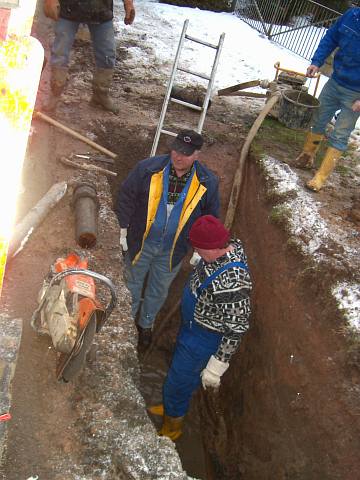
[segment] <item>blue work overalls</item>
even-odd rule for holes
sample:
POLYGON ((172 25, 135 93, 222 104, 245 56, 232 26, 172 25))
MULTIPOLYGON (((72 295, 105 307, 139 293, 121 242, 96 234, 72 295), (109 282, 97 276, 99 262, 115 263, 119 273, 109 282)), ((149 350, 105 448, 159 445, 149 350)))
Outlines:
POLYGON ((224 271, 234 266, 238 266, 247 270, 247 265, 241 262, 231 262, 221 267, 206 279, 197 289, 195 295, 191 292, 189 280, 184 289, 181 304, 182 325, 179 332, 173 357, 171 366, 168 372, 163 388, 163 399, 165 414, 174 417, 181 417, 187 412, 192 394, 200 383, 200 373, 206 366, 210 356, 216 352, 222 339, 223 334, 202 327, 194 321, 194 314, 196 305, 202 291, 208 287, 214 279, 224 271))

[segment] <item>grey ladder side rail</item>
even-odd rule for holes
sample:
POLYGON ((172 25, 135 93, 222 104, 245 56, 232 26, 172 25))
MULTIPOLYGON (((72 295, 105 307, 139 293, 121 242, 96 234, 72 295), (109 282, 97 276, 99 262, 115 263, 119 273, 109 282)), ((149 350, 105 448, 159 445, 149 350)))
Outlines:
POLYGON ((212 90, 214 84, 215 76, 224 40, 225 33, 221 34, 218 44, 214 45, 186 34, 189 22, 187 18, 184 23, 173 65, 160 115, 158 124, 151 151, 150 156, 154 156, 156 152, 161 134, 165 134, 174 137, 178 134, 169 131, 163 128, 165 118, 168 107, 169 101, 179 104, 200 112, 200 116, 196 130, 199 133, 201 133, 205 119, 209 103, 212 90), (185 39, 198 43, 216 50, 216 52, 211 72, 209 76, 204 74, 195 72, 178 66, 181 52, 185 41, 185 39), (193 75, 204 79, 208 81, 208 85, 202 107, 180 100, 171 97, 171 93, 177 71, 179 71, 193 75))

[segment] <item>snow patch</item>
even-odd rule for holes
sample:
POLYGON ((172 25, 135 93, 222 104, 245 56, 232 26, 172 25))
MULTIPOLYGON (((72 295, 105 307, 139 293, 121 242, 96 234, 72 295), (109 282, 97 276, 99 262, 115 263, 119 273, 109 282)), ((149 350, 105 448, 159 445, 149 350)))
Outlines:
POLYGON ((309 194, 307 194, 299 184, 299 179, 287 164, 283 164, 271 157, 263 157, 261 163, 265 171, 265 177, 272 180, 276 193, 282 196, 287 193, 294 193, 293 198, 288 199, 280 205, 288 212, 288 225, 290 233, 297 237, 297 241, 303 253, 313 255, 316 261, 319 261, 320 256, 316 253, 322 245, 328 241, 329 235, 329 231, 325 221, 321 217, 319 213, 320 203, 315 202, 309 194))
POLYGON ((358 283, 354 284, 347 282, 340 282, 333 287, 332 292, 333 295, 337 301, 339 309, 343 311, 344 315, 348 322, 350 327, 357 331, 360 331, 360 286, 358 283))

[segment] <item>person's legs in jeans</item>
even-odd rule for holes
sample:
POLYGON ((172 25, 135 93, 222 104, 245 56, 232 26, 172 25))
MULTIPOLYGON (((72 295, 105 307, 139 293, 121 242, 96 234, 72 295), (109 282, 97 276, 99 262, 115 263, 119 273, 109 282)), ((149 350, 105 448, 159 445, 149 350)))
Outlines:
POLYGON ((113 100, 110 94, 116 55, 114 29, 112 20, 95 25, 88 24, 92 40, 95 56, 96 69, 93 76, 93 94, 91 102, 94 106, 100 106, 106 110, 110 111, 116 114, 119 112, 119 107, 113 100))
POLYGON ((340 108, 341 110, 338 116, 333 130, 328 138, 329 145, 339 150, 344 151, 347 149, 348 140, 351 133, 354 129, 360 113, 352 111, 352 106, 355 101, 359 99, 360 93, 345 88, 338 85, 337 91, 340 102, 340 108))
POLYGON ((60 18, 55 24, 55 39, 52 46, 51 51, 50 65, 54 67, 61 67, 63 68, 68 66, 70 53, 71 49, 73 45, 76 34, 80 24, 80 22, 76 22, 60 18))
POLYGON ((323 88, 319 97, 320 105, 315 114, 312 122, 312 126, 311 131, 316 134, 324 134, 328 124, 331 120, 337 110, 341 109, 341 100, 339 97, 337 90, 338 84, 330 78, 323 88))
POLYGON ((114 29, 112 19, 111 21, 100 23, 102 24, 88 24, 93 46, 95 58, 95 64, 98 69, 113 69, 115 65, 116 55, 115 40, 114 29))
POLYGON ((42 104, 41 109, 50 112, 55 110, 67 81, 68 67, 70 52, 80 23, 60 18, 55 24, 55 39, 52 46, 50 60, 51 72, 50 83, 51 93, 46 102, 42 104))
MULTIPOLYGON (((340 86, 335 82, 330 80, 331 98, 337 100, 332 100, 332 105, 336 105, 336 110, 341 109, 340 113, 337 118, 334 129, 330 134, 328 138, 328 147, 325 153, 320 166, 313 178, 306 183, 307 188, 316 192, 320 191, 333 171, 344 150, 346 150, 349 137, 360 114, 353 112, 352 107, 354 101, 358 99, 359 93, 340 86)), ((326 91, 324 95, 329 95, 326 91)))
POLYGON ((170 253, 160 250, 152 260, 144 296, 144 300, 141 307, 140 316, 138 323, 142 328, 152 328, 156 315, 159 312, 167 297, 169 288, 172 282, 181 268, 181 262, 170 271, 169 268, 169 261, 170 253))
POLYGON ((132 299, 132 315, 134 320, 139 309, 144 282, 152 261, 154 257, 159 250, 159 246, 153 245, 145 241, 141 255, 136 263, 132 264, 128 253, 125 258, 125 282, 127 287, 130 292, 132 299))

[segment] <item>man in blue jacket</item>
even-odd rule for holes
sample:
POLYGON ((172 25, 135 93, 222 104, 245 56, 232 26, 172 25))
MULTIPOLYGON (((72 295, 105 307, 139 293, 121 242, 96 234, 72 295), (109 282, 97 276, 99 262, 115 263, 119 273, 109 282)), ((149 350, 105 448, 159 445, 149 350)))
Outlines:
POLYGON ((116 211, 120 226, 120 245, 126 253, 126 283, 132 297, 132 312, 134 319, 139 310, 137 326, 139 331, 139 346, 146 347, 151 343, 151 333, 154 321, 167 296, 170 285, 181 268, 181 261, 189 250, 188 235, 191 226, 198 217, 209 214, 219 217, 219 205, 218 178, 196 159, 203 144, 203 136, 192 130, 182 130, 173 141, 170 154, 148 158, 138 163, 123 183, 120 189, 116 206, 116 211), (142 289, 147 275, 147 282, 142 303, 140 308, 142 289))
POLYGON ((347 147, 348 139, 360 115, 360 8, 356 7, 350 9, 336 21, 334 25, 330 28, 320 42, 318 47, 307 70, 307 76, 312 77, 317 73, 329 55, 336 49, 333 65, 333 74, 324 87, 319 97, 320 106, 314 118, 312 128, 308 134, 302 151, 295 162, 299 168, 312 168, 315 156, 324 137, 326 126, 330 122, 336 111, 340 110, 334 129, 328 137, 328 147, 320 167, 313 178, 305 185, 313 191, 319 191, 335 167, 338 160, 347 147))

